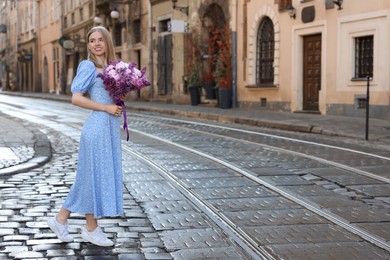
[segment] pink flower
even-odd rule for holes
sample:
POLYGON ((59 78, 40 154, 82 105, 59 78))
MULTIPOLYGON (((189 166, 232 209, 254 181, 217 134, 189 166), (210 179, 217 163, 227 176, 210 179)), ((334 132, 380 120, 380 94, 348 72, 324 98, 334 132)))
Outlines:
POLYGON ((128 66, 128 64, 127 64, 122 61, 121 61, 115 65, 115 69, 118 71, 126 70, 126 69, 128 66))
POLYGON ((117 72, 118 71, 113 70, 109 70, 107 74, 109 74, 107 75, 117 81, 118 80, 120 76, 117 72))
POLYGON ((145 76, 146 67, 141 70, 136 68, 137 66, 134 62, 128 63, 127 63, 120 60, 112 62, 105 68, 103 72, 98 74, 98 77, 102 79, 106 89, 113 98, 115 102, 119 102, 120 98, 127 95, 131 91, 139 90, 145 87, 150 85, 150 83, 145 76))

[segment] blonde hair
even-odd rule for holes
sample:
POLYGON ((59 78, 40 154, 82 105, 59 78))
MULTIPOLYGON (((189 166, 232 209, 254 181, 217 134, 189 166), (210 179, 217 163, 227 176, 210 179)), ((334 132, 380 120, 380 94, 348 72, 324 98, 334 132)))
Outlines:
POLYGON ((108 64, 112 61, 116 60, 116 56, 114 50, 113 42, 111 36, 109 32, 105 27, 101 26, 98 26, 91 28, 87 34, 87 41, 89 45, 89 39, 91 34, 95 32, 97 32, 101 33, 104 42, 106 46, 105 57, 106 64, 101 64, 101 61, 98 60, 95 55, 91 52, 89 48, 87 48, 88 56, 87 58, 94 63, 96 67, 101 68, 102 68, 108 64))

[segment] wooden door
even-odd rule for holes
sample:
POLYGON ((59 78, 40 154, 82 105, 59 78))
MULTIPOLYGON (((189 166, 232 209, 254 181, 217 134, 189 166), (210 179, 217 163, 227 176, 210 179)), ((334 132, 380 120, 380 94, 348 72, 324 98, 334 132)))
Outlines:
POLYGON ((161 95, 172 94, 172 35, 166 35, 158 37, 158 94, 161 95))
POLYGON ((312 35, 310 36, 305 36, 303 42, 304 42, 303 51, 303 110, 310 111, 319 111, 319 92, 321 88, 321 35, 312 35))

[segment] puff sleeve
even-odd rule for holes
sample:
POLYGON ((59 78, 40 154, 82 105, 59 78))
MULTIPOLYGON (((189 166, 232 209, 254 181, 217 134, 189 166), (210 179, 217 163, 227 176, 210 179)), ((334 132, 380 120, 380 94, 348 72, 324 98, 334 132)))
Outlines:
POLYGON ((93 62, 86 60, 84 60, 79 64, 76 75, 72 82, 71 87, 71 92, 74 93, 86 93, 93 85, 95 81, 96 77, 96 70, 95 66, 93 62))

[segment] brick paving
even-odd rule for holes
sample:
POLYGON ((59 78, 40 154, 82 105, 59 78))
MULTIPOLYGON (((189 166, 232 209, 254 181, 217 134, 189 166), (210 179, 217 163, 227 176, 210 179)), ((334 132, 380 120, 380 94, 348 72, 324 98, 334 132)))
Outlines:
MULTIPOLYGON (((192 207, 184 200, 177 200, 178 196, 173 190, 160 184, 153 186, 156 177, 135 163, 124 166, 134 174, 123 177, 127 188, 133 192, 125 194, 125 217, 102 219, 102 227, 115 241, 115 246, 111 248, 102 248, 83 242, 80 236, 80 228, 84 223, 83 216, 73 215, 69 221, 71 234, 75 237, 74 243, 61 243, 47 227, 46 220, 57 212, 62 203, 75 176, 77 149, 77 143, 72 139, 52 130, 46 130, 44 135, 36 126, 0 113, 0 122, 2 126, 0 130, 0 216, 0 259, 158 259, 170 259, 174 258, 189 259, 195 257, 211 258, 225 254, 226 258, 231 257, 241 258, 224 240, 216 240, 213 230, 203 223, 202 217, 199 213, 187 214, 187 219, 179 212, 188 212, 192 207), (202 241, 196 237, 208 237, 207 241, 213 241, 219 244, 207 249, 197 248, 202 241), (199 228, 172 232, 179 224, 182 228, 188 225, 193 227, 195 222, 199 228), (169 221, 175 218, 175 224, 164 221, 164 215, 169 221), (166 211, 170 210, 169 214, 155 214, 166 211), (178 247, 183 248, 174 253, 178 247), (193 239, 187 241, 189 235, 193 239), (181 242, 187 249, 180 246, 181 242)), ((135 102, 128 103, 128 109, 175 114, 191 117, 217 118, 218 121, 239 122, 255 125, 267 124, 271 127, 286 129, 315 129, 319 133, 329 135, 339 135, 362 139, 363 133, 360 133, 364 127, 362 118, 348 118, 312 115, 302 115, 287 113, 274 113, 239 110, 223 110, 209 107, 135 102)), ((372 144, 385 145, 389 143, 390 122, 376 119, 370 122, 371 129, 375 129, 372 133, 372 144)), ((293 255, 296 250, 306 250, 313 259, 319 259, 336 245, 330 244, 328 248, 323 247, 311 252, 304 245, 291 247, 267 240, 271 247, 277 248, 293 255)), ((272 225, 263 230, 251 230, 261 241, 268 236, 272 240, 272 232, 285 232, 282 227, 272 225)), ((244 191, 227 187, 219 188, 213 187, 213 193, 226 194, 226 198, 244 191)), ((320 232, 324 224, 315 220, 305 224, 310 232, 320 232)), ((354 253, 361 257, 368 253, 352 247, 344 249, 346 258, 350 258, 354 253)), ((323 190, 314 193, 320 201, 320 194, 329 195, 325 182, 323 190)), ((46 98, 69 100, 68 96, 45 95, 46 98)), ((314 189, 302 186, 300 193, 309 195, 314 189)), ((259 165, 252 169, 261 175, 263 169, 259 165)), ((377 188, 378 194, 388 194, 388 190, 377 188)), ((301 215, 297 210, 294 222, 299 221, 301 215)), ((223 201, 219 201, 229 207, 235 206, 223 201)), ((326 197, 322 197, 322 202, 327 204, 326 197)), ((292 182, 284 178, 281 182, 292 182)), ((248 186, 245 190, 256 189, 248 186)), ((371 229, 381 229, 373 225, 371 229)), ((344 239, 341 232, 339 239, 344 239)), ((323 175, 330 179, 334 177, 323 175)))
MULTIPOLYGON (((99 223, 110 238, 114 239, 115 247, 102 248, 83 241, 80 234, 80 229, 85 223, 84 216, 75 214, 69 219, 70 233, 76 239, 71 243, 61 243, 49 229, 46 222, 49 218, 57 213, 75 177, 77 157, 77 143, 73 139, 52 130, 46 129, 52 145, 46 147, 51 153, 51 162, 42 166, 37 164, 35 169, 25 169, 23 173, 5 174, 0 181, 0 195, 2 199, 0 203, 0 259, 34 259, 38 258, 45 259, 172 259, 171 255, 166 251, 162 242, 140 205, 128 192, 124 194, 125 216, 114 218, 106 218, 99 221, 99 223)), ((24 136, 31 136, 29 130, 25 130, 24 136)))

